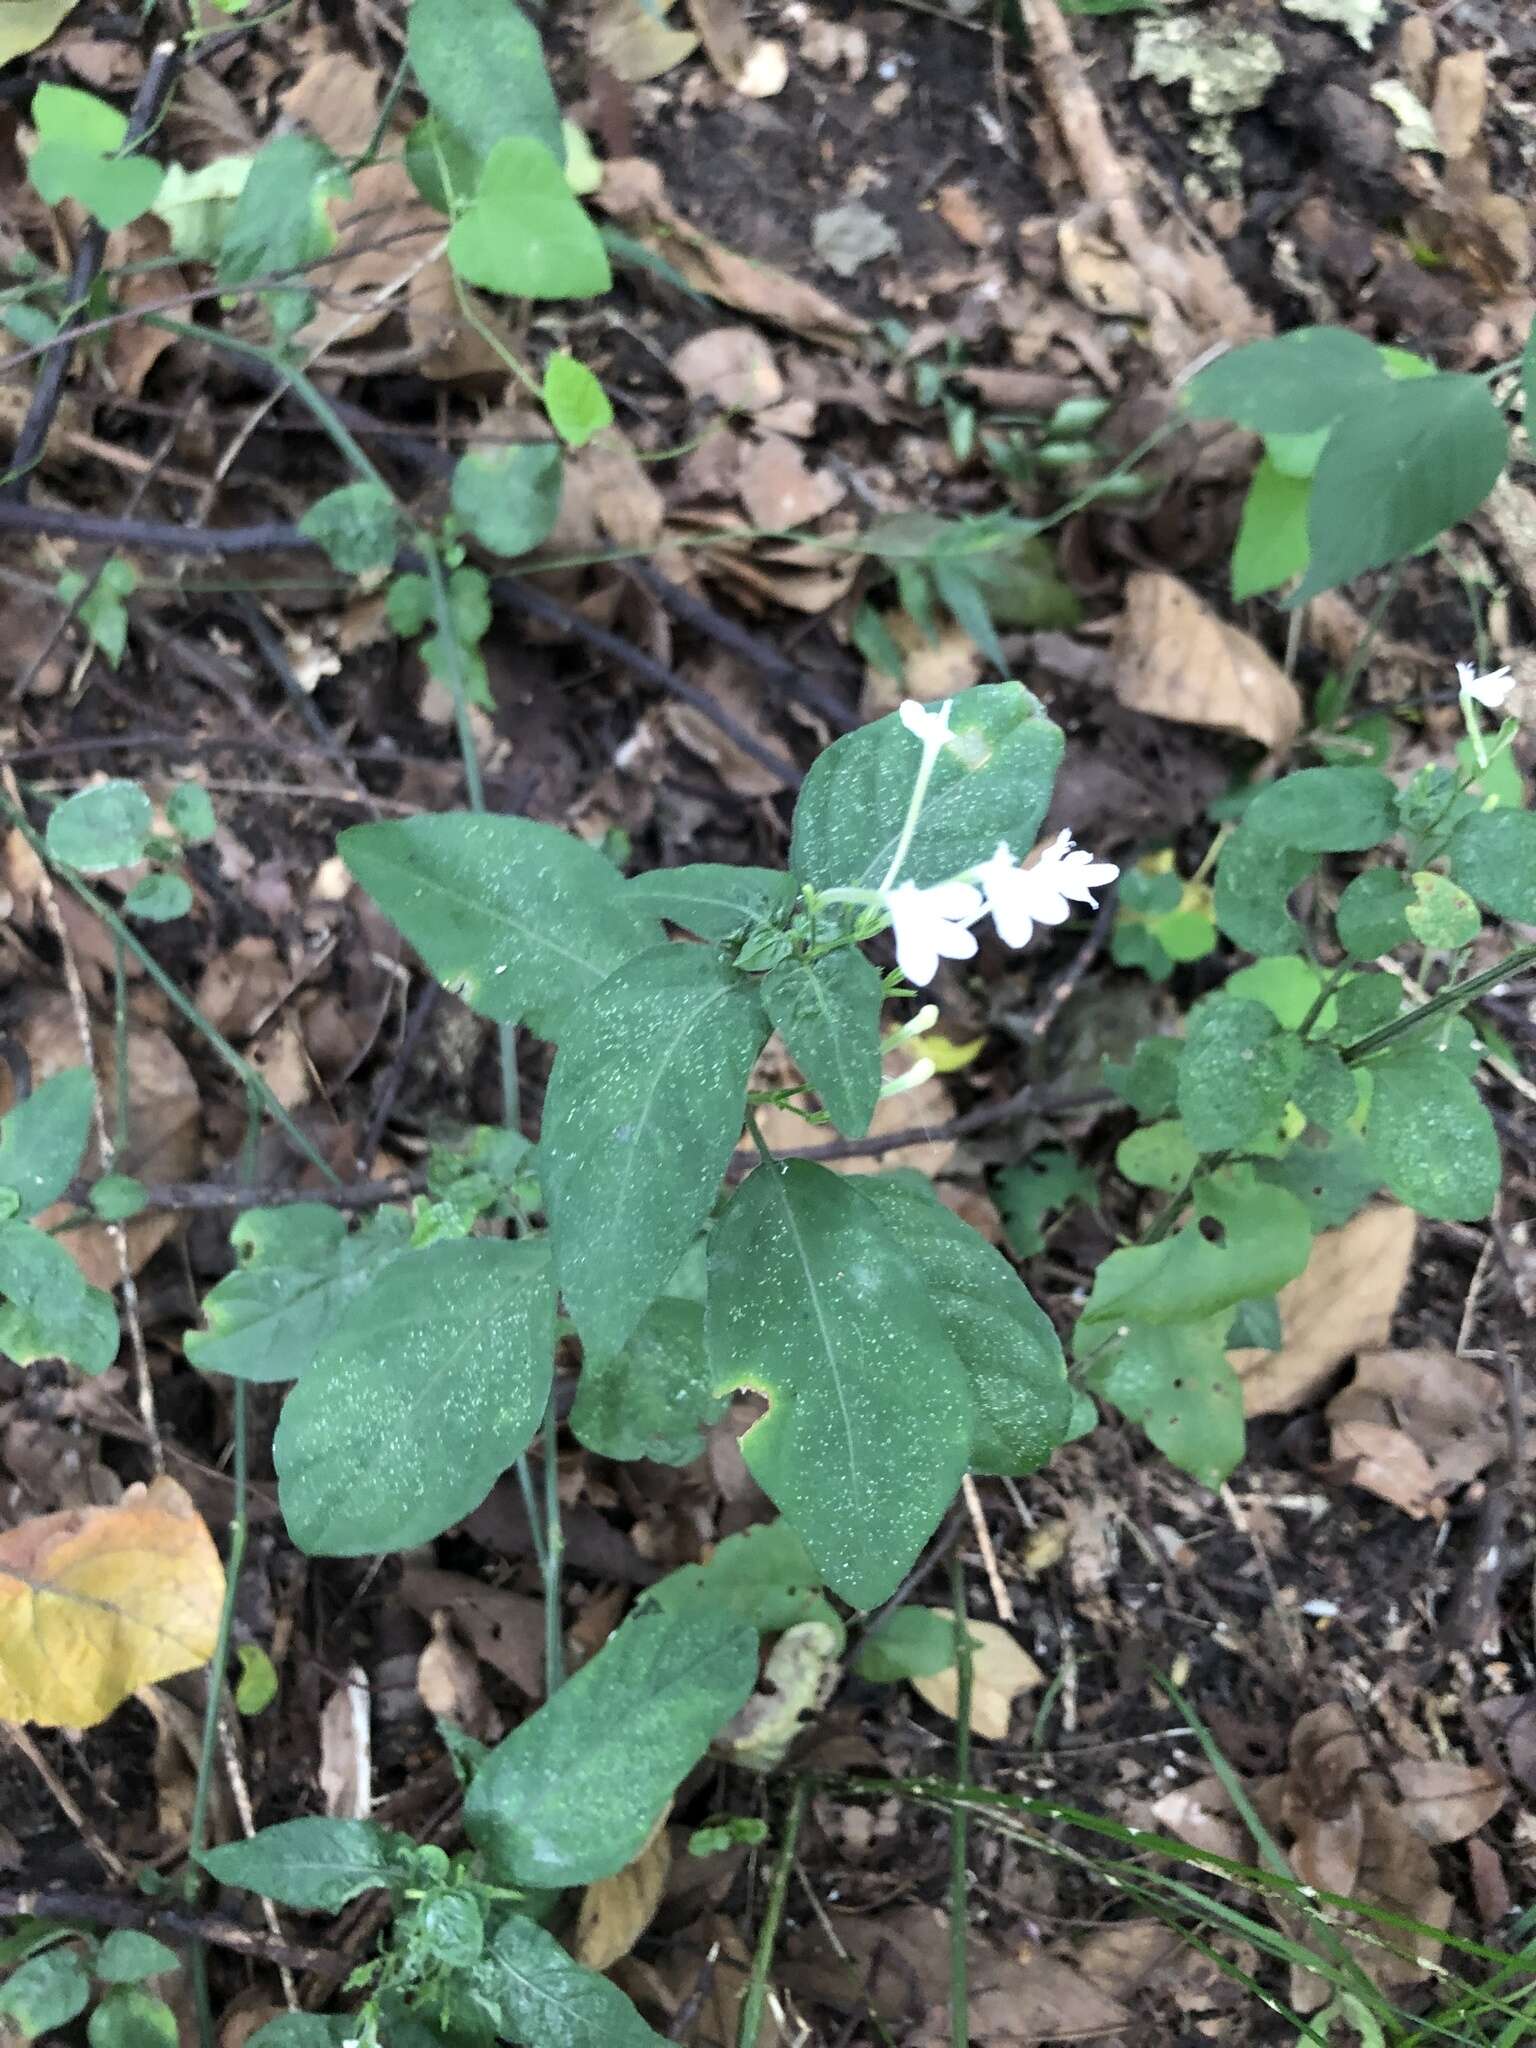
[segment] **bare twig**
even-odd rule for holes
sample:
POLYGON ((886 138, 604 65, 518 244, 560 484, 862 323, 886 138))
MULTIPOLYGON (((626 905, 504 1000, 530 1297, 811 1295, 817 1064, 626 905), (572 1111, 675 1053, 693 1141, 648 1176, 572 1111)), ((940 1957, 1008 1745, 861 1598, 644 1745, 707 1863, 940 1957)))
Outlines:
POLYGON ((159 1932, 175 1939, 198 1939, 215 1946, 291 1969, 312 1969, 328 1960, 328 1951, 273 1940, 271 1936, 217 1914, 193 1912, 134 1897, 58 1888, 32 1889, 5 1887, 0 1888, 0 1918, 36 1918, 58 1920, 82 1920, 97 1925, 159 1932))
POLYGON ((996 1611, 1003 1622, 1013 1624, 1017 1619, 1009 1593, 1001 1575, 995 1550, 974 1479, 968 1471, 962 1481, 963 1497, 977 1542, 996 1611))
MULTIPOLYGON (((121 1881, 128 1877, 127 1867, 103 1838, 80 1807, 25 1728, 11 1723, 0 1723, 0 1728, 12 1745, 36 1771, 66 1817, 109 1875, 121 1881)), ((0 1890, 0 1901, 7 1895, 0 1890)), ((0 1902, 0 1913, 6 1910, 0 1902)))

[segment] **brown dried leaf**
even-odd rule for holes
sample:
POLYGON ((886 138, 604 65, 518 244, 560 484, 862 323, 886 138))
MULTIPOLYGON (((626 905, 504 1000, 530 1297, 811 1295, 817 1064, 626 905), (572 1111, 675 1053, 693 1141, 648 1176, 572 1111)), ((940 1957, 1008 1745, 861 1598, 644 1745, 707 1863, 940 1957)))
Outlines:
POLYGON ((940 217, 956 236, 971 247, 979 249, 990 247, 999 237, 1002 229, 996 218, 985 210, 967 187, 960 184, 949 184, 940 188, 936 197, 936 209, 940 217))
MULTIPOLYGON (((972 2038, 990 2048, 1010 2048, 1010 2044, 1081 2041, 1119 2032, 1130 2024, 1132 2015, 1127 2007, 1093 1982, 1074 1962, 1025 1943, 1014 1955, 989 1947, 970 1970, 969 2031, 972 2038)), ((951 2039, 946 2008, 935 2005, 917 2038, 918 2048, 939 2048, 951 2039)))
POLYGON ((601 0, 590 18, 587 49, 592 60, 625 84, 641 83, 661 76, 691 55, 699 46, 699 36, 689 30, 673 27, 666 21, 674 0, 601 0))
POLYGON ((693 399, 709 397, 725 410, 755 411, 778 403, 784 395, 784 380, 766 343, 754 329, 742 326, 712 328, 692 338, 677 351, 671 361, 672 371, 693 399))
POLYGON ((1138 317, 1146 310, 1146 290, 1141 273, 1111 238, 1087 230, 1070 218, 1059 223, 1057 237, 1063 279, 1074 300, 1091 312, 1111 318, 1138 317))
POLYGON ((747 454, 738 479, 739 494, 751 522, 757 527, 782 529, 805 525, 825 514, 842 501, 847 487, 828 469, 812 474, 801 451, 793 442, 780 434, 768 434, 747 454))
POLYGON ((1402 1798, 1402 1814, 1417 1835, 1433 1846, 1460 1842, 1478 1831, 1502 1808, 1509 1791, 1504 1781, 1495 1771, 1454 1760, 1422 1760, 1404 1757, 1391 1765, 1391 1773, 1402 1798))
POLYGON ((438 1719, 446 1721, 480 1741, 494 1741, 504 1727, 489 1697, 477 1658, 460 1640, 445 1612, 440 1609, 431 1616, 432 1637, 417 1660, 416 1687, 425 1708, 438 1719))
POLYGON ((740 0, 688 0, 688 10, 712 66, 725 82, 746 98, 767 98, 781 92, 788 78, 788 57, 781 43, 754 38, 747 25, 740 0))
POLYGON ((1358 1357, 1354 1381, 1330 1402, 1326 1415, 1334 1430, 1332 1454, 1337 1461, 1363 1456, 1366 1461, 1349 1475, 1353 1482, 1420 1516, 1450 1492, 1474 1479, 1508 1448, 1508 1428, 1502 1413, 1504 1390, 1499 1376, 1439 1348, 1370 1352, 1358 1357), (1388 1467, 1384 1472, 1373 1461, 1385 1453, 1388 1467))
POLYGON ((1406 1433, 1389 1425, 1358 1419, 1347 1419, 1333 1423, 1330 1447, 1332 1460, 1346 1469, 1349 1481, 1419 1520, 1431 1514, 1439 1503, 1432 1472, 1423 1452, 1406 1433))
MULTIPOLYGON (((658 713, 668 730, 691 752, 711 766, 731 793, 751 800, 771 795, 786 787, 784 777, 752 757, 734 739, 697 708, 670 698, 658 713)), ((761 692, 746 680, 740 668, 727 655, 711 661, 702 675, 693 678, 741 725, 766 747, 781 751, 780 742, 761 722, 761 692)))
POLYGON ((1448 162, 1469 156, 1482 135, 1487 103, 1487 70, 1485 52, 1474 47, 1447 55, 1437 68, 1432 111, 1436 133, 1448 162))
POLYGON ((1193 1847, 1240 1862, 1248 1854, 1249 1838, 1221 1781, 1211 1774, 1189 1785, 1164 1794, 1150 1809, 1157 1824, 1193 1847))
POLYGON ((885 614, 882 621, 903 657, 903 676, 898 680, 868 665, 860 705, 861 716, 869 721, 895 710, 906 696, 928 703, 954 695, 980 680, 984 661, 980 650, 962 627, 953 622, 938 624, 931 640, 907 612, 899 610, 885 614))
POLYGON ((1412 1210, 1386 1203, 1369 1206, 1342 1228, 1318 1235, 1306 1268, 1278 1297, 1284 1343, 1277 1352, 1237 1351, 1229 1355, 1242 1381, 1246 1414, 1288 1413, 1304 1404, 1350 1354, 1383 1345, 1390 1331, 1392 1317, 1409 1270, 1417 1220, 1412 1210))
POLYGON ((1128 708, 1178 721, 1233 732, 1275 749, 1289 745, 1301 727, 1302 707, 1296 687, 1259 644, 1241 630, 1218 619, 1188 587, 1163 572, 1145 571, 1131 576, 1113 650, 1117 696, 1128 708))
POLYGON ((414 1611, 430 1622, 435 1612, 442 1611, 483 1662, 507 1678, 528 1698, 537 1699, 543 1694, 543 1603, 484 1583, 469 1576, 415 1563, 406 1566, 399 1589, 400 1598, 414 1611))
MULTIPOLYGON (((1010 1733, 1014 1701, 1044 1684, 1044 1673, 1008 1630, 994 1621, 967 1620, 967 1633, 974 1639, 970 1724, 973 1735, 996 1741, 1005 1741, 1010 1733)), ((929 1706, 952 1721, 958 1719, 960 1675, 957 1668, 908 1681, 929 1706)), ((952 1609, 939 1607, 932 1611, 952 1620, 952 1609)))
POLYGON ((649 1925, 664 1894, 673 1856, 664 1813, 640 1854, 622 1871, 588 1885, 581 1900, 573 1949, 577 1961, 590 1969, 603 1973, 629 1953, 649 1925))

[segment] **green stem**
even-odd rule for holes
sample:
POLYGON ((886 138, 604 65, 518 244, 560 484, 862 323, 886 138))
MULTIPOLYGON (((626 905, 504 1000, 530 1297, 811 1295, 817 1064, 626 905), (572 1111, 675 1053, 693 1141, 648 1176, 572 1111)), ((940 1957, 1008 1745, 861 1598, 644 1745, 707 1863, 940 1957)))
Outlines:
POLYGON ((788 1885, 808 1795, 809 1781, 803 1778, 796 1781, 771 1881, 763 1924, 754 1955, 750 1977, 741 2008, 737 2048, 755 2048, 762 2023, 769 1973, 786 1902, 788 1885))
POLYGON ((43 840, 17 806, 0 793, 0 809, 20 831, 33 851, 142 966, 145 972, 187 1022, 207 1041, 306 1158, 332 1185, 340 1186, 340 1178, 296 1123, 263 1078, 203 1014, 159 964, 121 917, 72 871, 53 862, 43 840))
POLYGON ((1403 1035, 1420 1027, 1433 1017, 1446 1011, 1461 1007, 1536 960, 1536 942, 1517 949, 1494 966, 1447 987, 1407 1014, 1391 1020, 1344 1049, 1341 1054, 1346 1064, 1356 1064, 1403 1035))
POLYGON ((552 1379, 543 1430, 545 1502, 543 1583, 545 1608, 545 1671, 547 1700, 561 1686, 564 1676, 561 1619, 561 1569, 563 1554, 563 1530, 558 1490, 558 1426, 555 1383, 552 1379))
POLYGON ((1354 962, 1341 962, 1325 978, 1310 1008, 1298 1027, 1297 1034, 1302 1041, 1306 1041, 1330 999, 1343 979, 1354 970, 1354 962))
POLYGON ((122 938, 114 934, 113 954, 114 1084, 114 1155, 121 1155, 128 1143, 129 1122, 128 1026, 126 992, 126 959, 122 938))
MULTIPOLYGON (((968 1812, 959 1802, 950 1813, 949 1931, 950 1935, 950 2048, 969 2048, 968 1931, 968 1812)), ((971 1773, 971 1718, 973 1683, 973 1657, 967 1622, 963 1565, 957 1545, 950 1557, 951 1602, 958 1676, 956 1739, 956 1789, 969 1785, 971 1773)))
POLYGON ((438 638, 447 667, 447 680, 454 703, 456 733, 462 761, 468 800, 472 811, 482 813, 486 810, 483 782, 470 715, 467 671, 463 659, 463 649, 455 628, 446 576, 435 540, 423 534, 419 541, 431 583, 438 638))
POLYGON ((1388 610, 1400 587, 1404 565, 1398 562, 1392 568, 1367 618, 1365 629, 1346 667, 1333 720, 1335 730, 1349 709, 1355 688, 1370 656, 1375 640, 1388 610))

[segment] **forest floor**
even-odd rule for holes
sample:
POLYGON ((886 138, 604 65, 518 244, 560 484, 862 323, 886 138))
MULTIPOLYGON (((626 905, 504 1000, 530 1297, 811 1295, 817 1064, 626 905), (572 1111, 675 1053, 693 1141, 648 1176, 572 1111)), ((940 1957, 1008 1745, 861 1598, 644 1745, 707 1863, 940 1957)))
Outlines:
MULTIPOLYGON (((866 594, 894 616, 894 589, 846 538, 884 512, 1053 511, 1168 417, 1179 381, 1221 345, 1326 322, 1472 370, 1517 354, 1533 317, 1536 25, 1518 0, 1293 0, 1074 15, 1023 0, 1033 37, 979 5, 763 0, 746 24, 714 0, 695 9, 756 96, 639 6, 553 12, 546 28, 557 85, 607 168, 591 205, 666 264, 628 268, 596 308, 542 312, 515 340, 566 343, 601 376, 623 431, 575 457, 549 557, 607 559, 525 572, 528 609, 499 611, 484 649, 495 712, 475 715, 488 801, 625 850, 637 869, 694 860, 783 864, 793 783, 828 739, 907 695, 942 696, 992 672, 959 628, 908 638, 901 686, 868 669, 849 632, 866 594), (1106 400, 1083 462, 1056 476, 1033 460, 1056 406, 1106 400), (1430 131, 1405 137, 1385 81, 1412 95, 1430 131), (819 543, 741 535, 796 525, 819 543)), ((972 1760, 981 1783, 1252 1863, 1255 1850, 1167 1678, 1274 1821, 1297 1874, 1334 1872, 1348 1836, 1357 1897, 1498 1946, 1536 1881, 1536 1674, 1528 1374, 1536 1278, 1536 997, 1528 984, 1493 1005, 1515 1072, 1490 1087, 1509 1177, 1493 1227, 1358 1219, 1249 1377, 1250 1450, 1228 1486, 1209 1492, 1113 1420, 1026 1481, 981 1483, 978 1519, 958 1508, 907 1595, 942 1605, 956 1547, 972 1611, 1020 1647, 972 1760)), ((193 559, 142 544, 132 521, 215 527, 293 520, 339 476, 311 421, 225 357, 128 321, 77 356, 32 501, 116 520, 139 576, 117 665, 60 622, 56 577, 101 550, 11 534, 0 557, 3 763, 32 792, 66 794, 100 774, 203 781, 220 827, 191 858, 195 912, 154 932, 156 958, 266 1079, 346 1182, 419 1176, 434 1132, 501 1116, 495 1032, 429 983, 335 858, 342 825, 464 803, 451 704, 367 593, 291 553, 193 559)), ((1217 830, 1208 808, 1275 745, 1273 701, 1355 665, 1361 707, 1388 717, 1394 768, 1449 748, 1477 592, 1496 656, 1536 695, 1536 500, 1518 484, 1448 552, 1416 559, 1378 617, 1373 579, 1291 617, 1270 600, 1231 601, 1226 574, 1255 446, 1248 435, 1182 431, 1140 463, 1141 496, 1091 503, 1059 523, 1002 648, 1069 737, 1050 821, 1126 870, 1164 854, 1195 876, 1217 830)), ((323 1809, 358 1760, 350 1698, 366 1688, 376 1817, 453 1847, 458 1795, 432 1711, 506 1728, 539 1693, 539 1582, 513 1482, 427 1554, 368 1562, 304 1558, 283 1535, 269 1457, 281 1390, 255 1388, 251 1526, 236 1628, 277 1663, 278 1699, 238 1728, 243 1777, 261 1824, 323 1809)), ((1160 982, 1114 958, 1114 903, 1096 920, 939 984, 940 1032, 967 1056, 880 1114, 912 1142, 838 1162, 918 1165, 1020 1268, 1060 1328, 1135 1208, 1107 1172, 1129 1116, 1104 1099, 1050 1115, 1003 1108, 1030 1082, 1094 1091, 1101 1068, 1215 982, 1215 956, 1160 982)), ((836 1774, 901 1781, 951 1768, 955 1724, 910 1688, 847 1677, 792 1756, 825 1775, 801 1834, 765 2037, 793 2044, 946 2039, 948 1832, 942 1815, 897 1795, 842 1792, 836 1774)), ((1308 2008, 1307 1982, 1215 1916, 1192 1946, 1129 1883, 1143 1853, 1037 1811, 1006 1830, 972 1825, 974 2040, 1254 2043, 1289 2036, 1232 1968, 1308 2008)), ((151 981, 131 972, 128 1170, 169 1193, 129 1234, 163 1458, 217 1533, 231 1518, 228 1403, 181 1355, 204 1292, 230 1266, 229 1215, 194 1190, 237 1180, 245 1101, 151 981)), ((403 279, 426 242, 398 163, 361 175, 321 297, 313 369, 398 489, 430 504, 452 453, 528 432, 527 401, 442 296, 403 279)), ((201 1678, 148 1690, 98 1729, 0 1742, 0 1883, 101 1888, 184 1856, 201 1678)), ((166 150, 192 167, 302 122, 342 154, 366 143, 402 53, 402 0, 299 0, 189 68, 164 128, 166 150)), ((568 1642, 589 1653, 643 1585, 769 1513, 737 1451, 734 1415, 693 1466, 615 1465, 562 1442, 568 1642)), ((780 1794, 707 1768, 682 1790, 669 1878, 614 1971, 657 2026, 703 2048, 727 2048, 764 1901, 767 1850, 688 1856, 689 1829, 724 1805, 777 1814, 780 1794)), ((47 1366, 0 1369, 0 1523, 114 1498, 152 1464, 130 1369, 91 1380, 47 1366)), ((111 1052, 111 940, 47 888, 18 836, 0 846, 0 1027, 39 1076, 78 1058, 53 909, 111 1052)), ((16 97, 39 77, 129 96, 146 51, 135 21, 82 0, 50 42, 0 76, 1 249, 56 251, 16 153, 16 97)), ((228 1953, 215 1960, 224 2048, 282 2006, 272 1963, 228 1953)), ((297 1989, 322 2004, 372 1938, 366 1905, 284 1935, 321 1953, 297 1989)), ((1431 1969, 1402 1961, 1385 1974, 1407 2012, 1446 1996, 1431 1969)), ((273 1132, 255 1179, 289 1189, 314 1183, 273 1132)), ((113 263, 163 257, 154 226, 118 232, 113 263)), ((35 368, 18 354, 0 396, 19 419, 35 368)), ((545 1073, 528 1047, 522 1110, 533 1134, 545 1073)))

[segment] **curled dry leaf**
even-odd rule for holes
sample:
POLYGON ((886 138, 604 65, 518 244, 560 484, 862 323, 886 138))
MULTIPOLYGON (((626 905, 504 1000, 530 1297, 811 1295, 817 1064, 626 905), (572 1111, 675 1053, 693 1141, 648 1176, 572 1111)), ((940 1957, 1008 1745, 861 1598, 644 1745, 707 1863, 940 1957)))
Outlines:
MULTIPOLYGON (((996 1741, 1006 1740, 1010 1731, 1014 1701, 1044 1684, 1044 1673, 1008 1630, 998 1623, 968 1619, 967 1632, 973 1639, 970 1726, 973 1735, 996 1741)), ((925 1703, 950 1720, 958 1719, 960 1675, 957 1666, 931 1676, 912 1678, 909 1682, 925 1703)), ((932 1610, 952 1621, 953 1610, 940 1607, 932 1610)))
POLYGON ((1409 1268, 1417 1223, 1415 1212, 1396 1204, 1371 1205, 1338 1230, 1324 1232, 1315 1239, 1307 1268, 1277 1296, 1284 1341, 1279 1351, 1240 1350, 1229 1354, 1243 1385, 1246 1414, 1289 1413, 1306 1402, 1349 1355, 1384 1345, 1409 1268))
POLYGON ((582 1897, 573 1947, 576 1960, 588 1968, 603 1973, 631 1951, 651 1921, 666 1890, 673 1856, 664 1812, 640 1854, 622 1871, 588 1885, 582 1897))
POLYGON ((343 1684, 332 1693, 321 1712, 319 1725, 320 1747, 318 1776, 326 1814, 332 1818, 367 1819, 373 1806, 371 1747, 371 1698, 367 1675, 359 1665, 352 1665, 343 1684))
POLYGON ((1401 1812, 1416 1834, 1432 1845, 1456 1843, 1476 1833, 1502 1808, 1510 1789, 1496 1771, 1455 1760, 1400 1758, 1390 1769, 1402 1801, 1401 1812))
POLYGON ((817 519, 841 502, 846 493, 845 485, 827 469, 812 474, 800 449, 788 437, 769 433, 747 454, 737 482, 741 500, 752 523, 760 528, 795 528, 817 519))
POLYGON ((132 1485, 115 1506, 69 1510, 37 1518, 0 1533, 0 1719, 79 1728, 98 1724, 136 1689, 203 1665, 214 1650, 225 1575, 213 1539, 182 1486, 162 1476, 148 1486, 132 1485))
POLYGON ((1191 1846, 1239 1862, 1246 1858, 1249 1840, 1223 1783, 1211 1774, 1186 1787, 1177 1788, 1161 1796, 1150 1809, 1157 1824, 1191 1846))
POLYGON ((1499 1376, 1442 1349, 1432 1348, 1367 1352, 1358 1357, 1354 1381, 1331 1401, 1326 1412, 1332 1431, 1331 1456, 1349 1467, 1349 1480, 1419 1518, 1433 1512, 1449 1493, 1469 1483, 1508 1449, 1509 1435, 1503 1412, 1504 1390, 1499 1376))
POLYGON ((1063 280, 1075 300, 1087 310, 1109 318, 1140 317, 1146 309, 1146 289, 1141 273, 1110 237, 1090 231, 1070 218, 1058 224, 1057 237, 1063 280))
POLYGON ((765 98, 779 94, 788 80, 788 59, 782 43, 754 38, 747 25, 740 0, 688 0, 688 10, 712 66, 725 82, 746 98, 765 98))
POLYGON ((543 1607, 540 1601, 486 1584, 468 1575, 414 1563, 408 1565, 401 1580, 400 1596, 411 1609, 430 1623, 440 1610, 473 1649, 478 1659, 510 1680, 528 1699, 540 1698, 543 1691, 543 1607))
POLYGON ((1288 746, 1300 729, 1303 708, 1294 684, 1254 639, 1218 618, 1178 580, 1161 572, 1147 571, 1131 576, 1113 650, 1116 695, 1130 709, 1245 736, 1273 749, 1288 746))
POLYGON ((589 21, 588 52, 592 60, 624 84, 642 83, 661 76, 691 55, 700 45, 697 33, 670 25, 667 19, 675 0, 600 0, 589 21))
POLYGON ((772 265, 756 262, 722 245, 696 227, 669 204, 658 168, 641 158, 610 160, 595 203, 638 239, 655 242, 656 252, 678 271, 688 284, 741 311, 832 347, 851 348, 868 330, 868 323, 852 315, 820 291, 772 265))
POLYGON ((958 184, 950 184, 940 188, 936 199, 936 210, 945 223, 960 240, 975 248, 986 248, 998 239, 1002 229, 996 218, 985 210, 966 186, 958 184))
POLYGON ((806 1717, 817 1714, 830 1697, 841 1675, 839 1634, 824 1621, 807 1621, 794 1624, 779 1637, 766 1661, 760 1687, 718 1735, 718 1745, 733 1761, 749 1768, 769 1771, 781 1763, 791 1744, 803 1731, 806 1717))
POLYGON ((692 398, 711 398, 725 410, 754 411, 777 404, 784 396, 784 382, 769 347, 753 328, 727 325, 707 330, 684 344, 672 357, 671 369, 692 398))
MULTIPOLYGON (((670 699, 658 711, 664 725, 689 751, 710 765, 733 795, 751 799, 772 795, 785 787, 784 778, 749 754, 696 707, 670 699)), ((745 681, 739 668, 726 656, 710 661, 703 674, 689 679, 697 681, 717 703, 767 747, 781 752, 781 743, 763 724, 761 717, 761 693, 745 681)))

